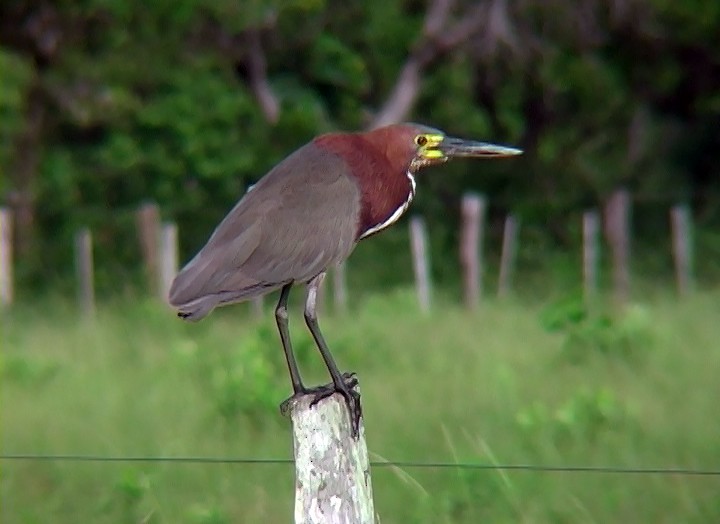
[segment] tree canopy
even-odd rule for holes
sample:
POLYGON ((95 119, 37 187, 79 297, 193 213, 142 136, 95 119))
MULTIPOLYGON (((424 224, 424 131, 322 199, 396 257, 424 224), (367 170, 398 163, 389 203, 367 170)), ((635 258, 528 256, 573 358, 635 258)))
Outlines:
POLYGON ((512 165, 457 163, 424 176, 417 209, 432 216, 445 216, 457 206, 461 192, 470 188, 487 193, 498 207, 546 218, 558 241, 563 236, 565 212, 601 202, 618 184, 628 186, 639 200, 691 199, 703 224, 720 224, 720 40, 720 3, 713 0, 479 0, 374 0, 362 1, 308 0, 150 0, 142 3, 119 0, 4 0, 0 6, 0 199, 14 210, 21 279, 43 281, 69 269, 71 235, 80 224, 93 227, 100 250, 115 269, 132 265, 133 210, 144 200, 157 200, 165 216, 179 221, 185 255, 202 243, 216 222, 248 187, 280 159, 316 134, 336 129, 359 129, 399 120, 420 121, 456 135, 509 143, 526 149, 526 156, 512 165))

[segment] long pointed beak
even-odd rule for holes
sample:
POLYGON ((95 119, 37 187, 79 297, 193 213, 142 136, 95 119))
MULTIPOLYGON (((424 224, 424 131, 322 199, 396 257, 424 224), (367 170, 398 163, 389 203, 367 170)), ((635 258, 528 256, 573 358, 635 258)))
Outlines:
POLYGON ((470 157, 499 158, 508 157, 523 154, 522 150, 514 148, 487 143, 449 137, 445 137, 441 143, 437 146, 447 157, 470 157))

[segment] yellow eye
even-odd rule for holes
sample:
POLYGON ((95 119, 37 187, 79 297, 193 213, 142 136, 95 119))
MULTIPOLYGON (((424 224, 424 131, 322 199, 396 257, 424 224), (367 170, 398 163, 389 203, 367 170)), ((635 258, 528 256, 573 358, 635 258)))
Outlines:
POLYGON ((427 138, 423 135, 418 135, 415 139, 416 146, 417 145, 421 147, 424 146, 427 142, 427 138))

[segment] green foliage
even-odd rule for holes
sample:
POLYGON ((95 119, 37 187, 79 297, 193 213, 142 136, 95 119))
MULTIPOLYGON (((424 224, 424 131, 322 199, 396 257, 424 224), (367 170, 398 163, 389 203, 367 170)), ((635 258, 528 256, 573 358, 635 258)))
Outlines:
POLYGON ((150 481, 146 474, 136 469, 127 469, 123 471, 121 478, 117 482, 115 488, 122 501, 122 505, 128 510, 134 510, 147 494, 150 489, 150 481))
POLYGON ((583 322, 588 318, 589 314, 587 307, 580 296, 572 296, 559 300, 545 308, 540 317, 540 321, 543 327, 549 332, 561 332, 570 328, 583 322))
MULTIPOLYGON (((539 325, 537 307, 490 299, 474 314, 438 300, 432 318, 413 311, 411 288, 386 297, 367 295, 347 316, 324 314, 322 328, 341 369, 356 371, 360 377, 370 459, 425 462, 706 468, 719 462, 717 413, 720 325, 716 322, 719 293, 704 291, 679 302, 674 298, 659 298, 645 305, 655 343, 640 367, 617 365, 611 358, 586 359, 574 366, 557 365, 558 334, 539 325)), ((0 333, 3 361, 53 362, 58 370, 51 380, 25 383, 2 371, 2 452, 115 456, 179 456, 292 458, 290 425, 276 407, 290 392, 281 350, 271 317, 260 326, 250 320, 249 309, 238 306, 214 313, 211 321, 185 325, 152 301, 102 304, 93 322, 79 321, 73 305, 49 301, 8 310, 0 333), (220 414, 221 399, 250 395, 253 389, 273 398, 238 407, 228 419, 220 414), (211 381, 225 366, 248 383, 226 382, 227 398, 211 381), (267 368, 279 390, 252 375, 257 371, 264 378, 267 368)), ((177 522, 204 523, 288 521, 293 512, 294 474, 292 465, 7 461, 0 477, 0 492, 13 506, 3 513, 3 524, 30 522, 177 522)), ((656 475, 651 483, 639 476, 385 466, 372 468, 376 510, 383 522, 449 523, 502 522, 602 522, 717 522, 720 518, 716 486, 689 476, 656 475)), ((328 379, 315 351, 302 368, 310 386, 328 379)), ((303 328, 296 302, 292 304, 291 333, 300 345, 303 328)))
POLYGON ((207 391, 213 403, 215 413, 227 424, 235 424, 240 420, 251 420, 255 424, 260 425, 265 413, 275 410, 280 401, 287 395, 287 389, 277 378, 282 372, 277 359, 271 359, 267 348, 277 345, 277 334, 267 326, 259 326, 255 329, 249 330, 242 339, 229 347, 217 348, 201 348, 189 340, 177 340, 174 350, 177 358, 195 370, 203 390, 207 391))
POLYGON ((663 22, 670 24, 675 28, 675 35, 688 44, 705 40, 715 34, 716 27, 720 22, 720 7, 714 2, 709 2, 702 0, 693 0, 681 3, 676 3, 671 0, 650 0, 657 9, 663 22))
POLYGON ((343 91, 350 97, 361 95, 368 90, 370 81, 365 63, 362 57, 344 44, 341 40, 331 35, 323 35, 315 41, 312 49, 308 66, 309 71, 316 82, 323 83, 343 91))
POLYGON ((435 498, 428 500, 427 505, 433 509, 420 506, 419 513, 427 515, 428 511, 434 511, 441 515, 446 515, 453 522, 479 522, 487 513, 482 509, 490 504, 503 505, 507 496, 505 492, 507 487, 502 476, 495 474, 488 475, 484 472, 460 470, 452 481, 448 482, 447 489, 442 492, 435 498))
POLYGON ((568 443, 578 443, 593 442, 607 432, 624 430, 632 419, 627 409, 612 390, 605 388, 594 390, 582 388, 554 410, 539 400, 517 412, 515 419, 519 428, 526 433, 531 441, 541 436, 549 437, 556 446, 568 443))
POLYGON ((216 507, 195 505, 188 511, 189 517, 189 521, 195 524, 229 524, 231 521, 220 508, 216 507))
POLYGON ((582 299, 573 298, 560 301, 546 308, 541 317, 541 323, 548 332, 563 334, 563 340, 561 348, 563 356, 571 362, 579 362, 594 354, 599 354, 621 358, 627 361, 636 361, 653 348, 652 319, 646 307, 635 304, 612 314, 590 311, 582 299))
MULTIPOLYGON (((0 201, 32 203, 34 228, 22 233, 35 252, 18 258, 21 288, 41 289, 49 280, 72 279, 72 237, 78 226, 90 226, 96 238, 97 272, 101 287, 110 290, 121 280, 130 288, 139 282, 139 258, 132 212, 143 200, 158 200, 165 219, 179 222, 183 261, 205 241, 215 225, 247 188, 282 158, 315 135, 332 130, 363 128, 388 98, 409 55, 426 56, 423 40, 427 3, 385 0, 341 4, 324 0, 180 1, 156 0, 141 4, 110 0, 41 4, 20 0, 13 7, 0 7, 6 34, 0 35, 0 173, 0 201), (267 84, 281 106, 277 123, 263 115, 250 75, 250 36, 259 34, 267 69, 267 84), (29 133, 22 148, 15 147, 22 132, 29 133)), ((516 144, 526 149, 525 157, 505 163, 456 162, 422 178, 414 208, 432 223, 433 270, 442 284, 452 283, 458 269, 447 251, 454 245, 459 195, 466 190, 482 191, 490 197, 490 241, 498 239, 498 217, 511 209, 536 225, 550 247, 564 246, 573 233, 567 215, 598 203, 620 183, 665 208, 680 195, 694 199, 701 232, 717 229, 719 85, 715 35, 720 32, 719 8, 712 2, 652 0, 588 10, 568 0, 508 6, 507 35, 503 23, 442 52, 421 71, 420 94, 408 119, 435 125, 453 134, 516 144)), ((382 288, 399 277, 392 266, 361 276, 366 288, 382 288)), ((637 219, 638 234, 655 242, 661 235, 654 220, 637 219)), ((466 21, 471 2, 455 3, 448 20, 466 21)), ((377 238, 383 253, 400 250, 397 238, 377 238)), ((427 45, 444 45, 453 36, 442 30, 427 45)))
POLYGON ((32 82, 33 72, 30 64, 27 59, 0 46, 0 68, 3 72, 3 77, 0 83, 0 139, 0 179, 0 195, 10 190, 9 182, 5 172, 10 168, 13 156, 12 154, 16 139, 23 127, 24 119, 24 94, 29 88, 32 82))
POLYGON ((0 355, 0 378, 5 382, 16 383, 28 387, 36 388, 41 387, 53 379, 59 370, 59 364, 50 361, 46 358, 17 355, 4 356, 0 355))

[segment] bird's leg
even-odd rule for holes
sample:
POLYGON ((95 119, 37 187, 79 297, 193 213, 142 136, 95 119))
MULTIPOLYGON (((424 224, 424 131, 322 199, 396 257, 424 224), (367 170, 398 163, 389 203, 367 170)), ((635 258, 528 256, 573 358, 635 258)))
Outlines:
POLYGON ((282 288, 279 301, 275 310, 275 315, 278 328, 291 379, 294 394, 306 393, 308 391, 303 384, 300 375, 295 356, 292 349, 288 325, 288 320, 287 303, 292 283, 288 283, 282 288))
MULTIPOLYGON (((293 396, 281 404, 281 412, 286 413, 291 399, 302 395, 309 394, 315 396, 316 401, 332 394, 336 391, 334 383, 310 388, 305 387, 301 379, 298 366, 292 349, 288 326, 288 321, 287 302, 292 284, 287 284, 282 288, 280 298, 275 313, 278 328, 291 379, 293 390, 293 396)), ((354 373, 344 373, 342 378, 348 388, 352 389, 358 384, 357 379, 354 373)))
POLYGON ((353 374, 341 374, 335 362, 319 329, 316 310, 318 289, 324 278, 324 271, 312 279, 308 284, 308 290, 304 316, 307 325, 314 339, 333 381, 333 388, 323 387, 312 393, 316 396, 311 405, 337 392, 343 395, 349 411, 353 435, 357 437, 359 429, 359 422, 362 414, 359 394, 354 388, 358 381, 353 374))

